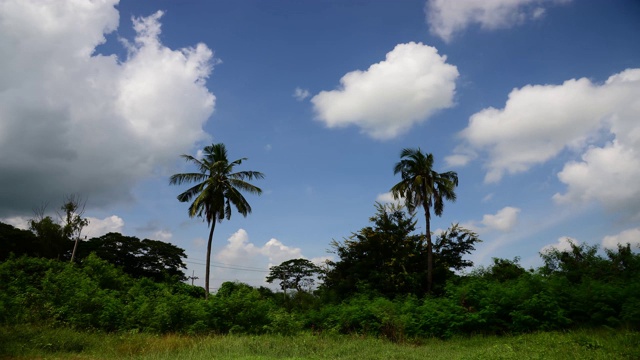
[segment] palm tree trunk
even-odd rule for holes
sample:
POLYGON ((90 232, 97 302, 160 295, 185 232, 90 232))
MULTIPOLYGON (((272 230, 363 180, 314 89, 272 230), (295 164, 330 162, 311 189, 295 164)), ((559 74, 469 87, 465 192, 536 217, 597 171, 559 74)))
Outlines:
POLYGON ((433 276, 433 249, 431 236, 430 225, 430 212, 428 204, 426 202, 423 206, 425 212, 426 228, 426 234, 425 234, 427 241, 427 293, 430 294, 432 290, 433 276))
POLYGON ((210 270, 210 262, 212 243, 213 235, 215 227, 215 222, 216 224, 215 217, 214 219, 211 223, 211 227, 207 246, 206 265, 205 278, 205 299, 208 299, 209 293, 210 270))

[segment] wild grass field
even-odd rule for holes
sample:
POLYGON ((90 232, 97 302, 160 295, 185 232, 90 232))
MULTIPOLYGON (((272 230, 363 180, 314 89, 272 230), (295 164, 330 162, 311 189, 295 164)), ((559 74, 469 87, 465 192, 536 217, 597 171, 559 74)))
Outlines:
POLYGON ((56 329, 30 326, 0 327, 0 359, 142 359, 146 360, 183 359, 351 359, 581 359, 640 359, 640 332, 602 329, 598 330, 580 330, 568 332, 545 332, 508 336, 491 336, 459 337, 446 340, 434 339, 418 339, 395 343, 380 338, 343 335, 313 335, 309 333, 293 336, 259 335, 190 336, 184 335, 154 335, 139 333, 122 333, 82 332, 61 328, 56 329))

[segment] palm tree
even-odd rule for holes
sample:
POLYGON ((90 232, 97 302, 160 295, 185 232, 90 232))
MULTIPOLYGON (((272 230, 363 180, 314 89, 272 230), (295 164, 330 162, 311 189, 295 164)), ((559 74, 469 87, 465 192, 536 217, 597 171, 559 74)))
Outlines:
POLYGON ((413 212, 417 207, 422 206, 425 212, 427 249, 427 292, 431 292, 433 280, 433 248, 430 225, 431 214, 430 210, 432 206, 436 216, 441 216, 445 200, 456 201, 456 195, 454 190, 458 183, 458 175, 454 171, 439 173, 433 170, 434 159, 432 154, 423 154, 419 148, 415 149, 406 148, 401 151, 401 160, 394 166, 394 175, 400 173, 402 180, 392 187, 391 191, 395 199, 405 198, 405 203, 409 211, 413 212))
POLYGON ((184 183, 194 183, 196 184, 176 197, 181 202, 189 202, 194 199, 188 210, 190 218, 197 216, 205 218, 210 229, 206 256, 205 297, 208 298, 209 292, 210 266, 211 245, 216 221, 220 222, 224 219, 230 220, 233 205, 239 213, 245 217, 253 210, 240 191, 261 195, 262 190, 244 180, 264 179, 263 173, 252 171, 244 171, 234 172, 234 168, 248 158, 242 158, 229 163, 227 152, 224 144, 220 143, 204 147, 202 159, 198 159, 190 155, 181 155, 186 161, 196 165, 199 172, 171 175, 170 185, 180 185, 184 183))

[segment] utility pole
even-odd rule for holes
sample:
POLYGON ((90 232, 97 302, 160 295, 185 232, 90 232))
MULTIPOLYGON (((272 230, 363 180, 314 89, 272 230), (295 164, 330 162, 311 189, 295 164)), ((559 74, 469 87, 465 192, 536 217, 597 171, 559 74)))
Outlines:
POLYGON ((194 276, 195 274, 195 270, 192 271, 192 276, 188 276, 187 279, 191 279, 192 285, 191 283, 192 287, 194 285, 194 281, 195 279, 199 279, 199 278, 194 276))

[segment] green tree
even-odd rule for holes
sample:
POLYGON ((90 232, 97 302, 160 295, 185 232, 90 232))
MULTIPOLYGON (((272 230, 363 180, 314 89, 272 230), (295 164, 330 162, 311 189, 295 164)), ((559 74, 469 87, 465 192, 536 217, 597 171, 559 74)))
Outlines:
POLYGON ((376 214, 369 219, 373 224, 353 234, 342 242, 332 241, 333 251, 339 259, 330 263, 331 267, 327 273, 323 287, 330 290, 342 298, 358 292, 372 292, 390 298, 403 294, 411 294, 422 295, 424 279, 424 253, 420 235, 412 235, 416 222, 413 216, 409 214, 401 207, 396 205, 376 203, 376 214))
POLYGON ((401 160, 394 166, 394 174, 400 174, 402 180, 392 187, 391 191, 395 199, 404 198, 408 210, 412 212, 421 205, 425 213, 426 229, 425 235, 427 242, 427 289, 430 294, 433 282, 433 248, 430 225, 432 206, 435 216, 441 216, 444 206, 444 200, 456 201, 455 189, 458 185, 458 175, 454 171, 439 173, 433 170, 434 158, 432 154, 425 154, 419 149, 406 148, 401 151, 401 160))
POLYGON ((126 236, 119 233, 109 233, 99 237, 90 239, 86 241, 81 241, 78 247, 77 256, 80 260, 88 257, 90 253, 94 253, 99 257, 120 268, 128 274, 136 278, 147 277, 159 281, 175 278, 179 280, 186 280, 185 275, 181 269, 187 268, 182 259, 187 257, 184 250, 172 244, 156 240, 145 239, 141 241, 138 237, 126 236))
POLYGON ((38 248, 38 239, 33 232, 16 228, 14 226, 0 222, 0 261, 7 259, 12 253, 16 256, 26 255, 29 256, 34 256, 35 252, 38 248))
POLYGON ((315 284, 315 277, 321 273, 321 269, 310 261, 309 260, 300 258, 301 259, 292 259, 284 262, 279 265, 270 267, 270 272, 266 279, 267 283, 271 283, 276 280, 280 280, 279 284, 286 296, 287 289, 294 289, 299 292, 303 292, 305 288, 309 289, 315 284))
POLYGON ((71 243, 65 235, 62 227, 49 216, 39 216, 35 219, 30 219, 29 224, 30 230, 35 234, 38 240, 38 247, 33 253, 35 256, 53 259, 67 258, 68 253, 71 249, 71 243))
POLYGON ((434 254, 434 290, 442 290, 437 288, 440 286, 444 287, 447 280, 454 276, 454 270, 459 271, 473 266, 473 262, 462 257, 471 253, 475 248, 476 243, 482 242, 476 233, 457 224, 452 224, 450 228, 438 235, 435 240, 433 248, 434 254))
POLYGON ((176 174, 171 176, 170 185, 180 185, 184 183, 196 183, 191 188, 178 195, 177 199, 181 202, 189 202, 193 200, 188 210, 190 217, 203 217, 210 228, 207 247, 206 262, 205 289, 207 299, 209 294, 210 266, 211 247, 216 221, 220 222, 224 219, 230 220, 233 206, 241 214, 246 217, 251 211, 251 207, 240 191, 261 195, 262 190, 244 180, 263 179, 265 175, 256 171, 242 171, 234 172, 235 168, 248 158, 243 158, 229 162, 225 144, 219 143, 207 146, 203 150, 203 156, 201 160, 189 155, 181 155, 186 161, 195 164, 199 172, 176 174))
POLYGON ((78 195, 73 194, 66 197, 64 203, 61 207, 63 214, 58 213, 62 221, 62 227, 63 235, 68 239, 74 241, 73 250, 71 256, 71 262, 73 262, 81 236, 82 230, 89 224, 89 220, 83 217, 85 210, 86 200, 82 199, 82 197, 78 195))

